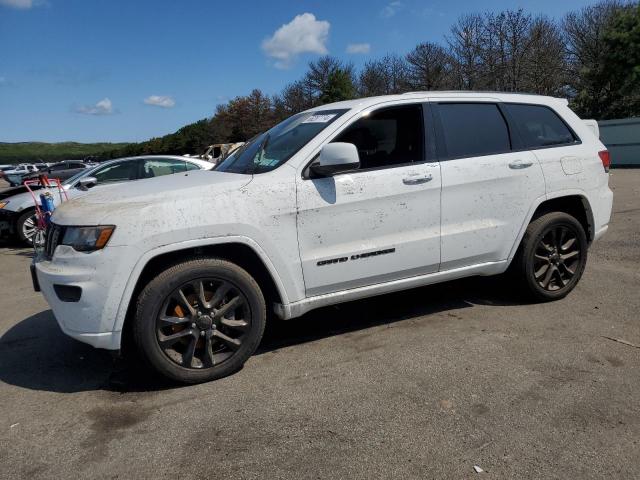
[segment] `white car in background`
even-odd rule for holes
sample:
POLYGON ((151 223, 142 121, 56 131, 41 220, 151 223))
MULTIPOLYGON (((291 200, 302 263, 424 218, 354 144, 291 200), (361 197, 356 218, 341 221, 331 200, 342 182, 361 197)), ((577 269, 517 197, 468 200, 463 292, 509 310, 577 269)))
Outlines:
POLYGON ((3 170, 2 175, 7 182, 12 186, 21 184, 24 176, 37 172, 38 168, 34 165, 30 164, 18 164, 13 169, 3 170))
MULTIPOLYGON (((107 185, 130 181, 136 181, 170 174, 183 173, 195 170, 209 170, 215 167, 213 163, 199 159, 176 156, 144 156, 119 159, 104 162, 92 168, 83 170, 61 184, 69 200, 84 195, 91 190, 107 185)), ((16 236, 22 242, 31 245, 36 229, 35 205, 31 195, 24 186, 0 190, 0 232, 16 236)), ((50 187, 56 206, 60 201, 60 196, 56 187, 50 187)), ((42 191, 42 187, 34 187, 36 196, 39 201, 39 195, 42 191)))

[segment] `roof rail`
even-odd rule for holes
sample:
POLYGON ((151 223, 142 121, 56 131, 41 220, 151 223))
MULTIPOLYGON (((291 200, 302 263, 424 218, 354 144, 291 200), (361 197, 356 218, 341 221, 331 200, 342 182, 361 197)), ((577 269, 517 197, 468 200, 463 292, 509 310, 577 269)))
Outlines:
POLYGON ((439 93, 464 93, 487 94, 499 94, 520 95, 524 95, 547 96, 529 92, 512 92, 492 90, 427 90, 425 91, 415 91, 403 92, 403 95, 408 94, 416 94, 439 93))

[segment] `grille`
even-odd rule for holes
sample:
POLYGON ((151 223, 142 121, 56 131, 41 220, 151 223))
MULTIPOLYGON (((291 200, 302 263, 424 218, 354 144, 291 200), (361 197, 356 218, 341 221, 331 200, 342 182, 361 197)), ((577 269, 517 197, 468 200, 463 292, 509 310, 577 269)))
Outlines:
POLYGON ((56 248, 59 244, 63 237, 64 231, 64 227, 51 223, 47 228, 45 236, 45 245, 44 250, 45 256, 49 259, 51 259, 56 248))

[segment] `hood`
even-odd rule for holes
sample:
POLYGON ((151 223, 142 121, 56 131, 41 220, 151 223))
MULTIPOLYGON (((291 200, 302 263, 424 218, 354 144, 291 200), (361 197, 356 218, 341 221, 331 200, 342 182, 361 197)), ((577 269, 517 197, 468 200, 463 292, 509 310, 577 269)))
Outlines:
POLYGON ((63 225, 84 225, 104 223, 105 218, 112 223, 117 223, 118 217, 127 212, 135 211, 139 215, 143 215, 142 211, 160 204, 191 202, 198 202, 204 197, 237 190, 250 182, 253 176, 223 172, 200 170, 194 170, 183 174, 176 174, 141 180, 101 186, 79 198, 62 203, 54 212, 53 221, 63 225))
MULTIPOLYGON (((23 185, 19 185, 21 186, 11 187, 0 190, 0 200, 8 198, 19 194, 28 192, 27 188, 23 185)), ((33 191, 43 188, 39 185, 32 185, 31 188, 33 191)))

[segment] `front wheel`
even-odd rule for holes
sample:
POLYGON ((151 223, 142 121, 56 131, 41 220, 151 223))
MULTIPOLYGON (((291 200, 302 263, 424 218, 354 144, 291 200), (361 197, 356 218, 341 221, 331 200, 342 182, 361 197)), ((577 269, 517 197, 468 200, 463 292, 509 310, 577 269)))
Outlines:
POLYGON ((255 281, 245 270, 230 262, 220 259, 199 259, 176 264, 156 277, 144 288, 139 297, 133 327, 134 341, 142 356, 150 366, 164 376, 183 383, 198 383, 217 379, 237 371, 255 351, 262 337, 265 328, 266 308, 263 294, 255 281))
POLYGON ((16 233, 19 241, 28 246, 32 246, 37 237, 39 230, 37 227, 38 223, 37 216, 35 210, 29 210, 20 215, 16 223, 16 233))
POLYGON ((562 212, 551 212, 540 217, 531 222, 526 231, 519 250, 514 261, 514 269, 533 298, 540 301, 548 301, 563 298, 575 288, 583 273, 586 265, 588 244, 584 228, 574 217, 562 212))

